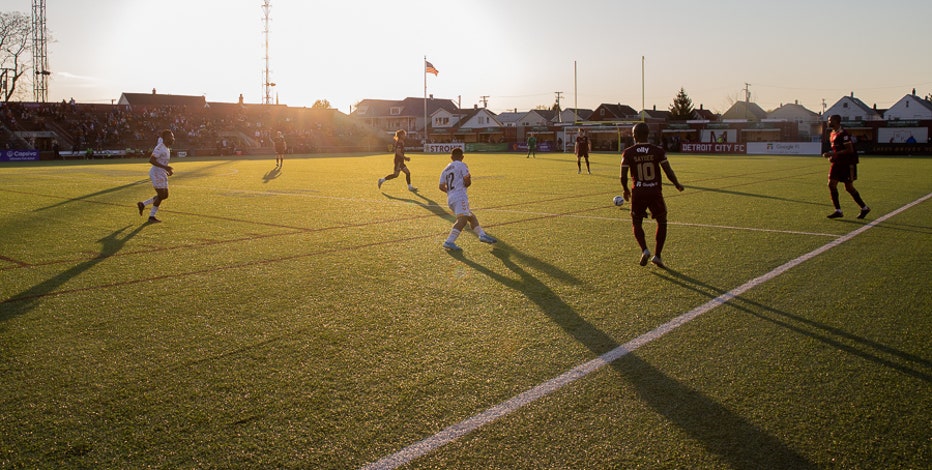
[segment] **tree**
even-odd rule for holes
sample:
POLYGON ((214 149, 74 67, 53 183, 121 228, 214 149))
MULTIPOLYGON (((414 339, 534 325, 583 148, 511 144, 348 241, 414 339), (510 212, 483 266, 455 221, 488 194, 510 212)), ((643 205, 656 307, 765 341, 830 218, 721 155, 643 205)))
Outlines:
POLYGON ((314 109, 331 109, 331 105, 328 100, 324 99, 317 99, 313 104, 311 108, 314 109))
POLYGON ((671 113, 671 120, 678 121, 683 121, 692 119, 694 110, 692 101, 688 96, 682 86, 679 92, 678 92, 673 103, 669 109, 671 113))
MULTIPOLYGON (((0 98, 4 102, 8 102, 18 92, 17 85, 21 79, 28 79, 26 72, 29 68, 28 59, 29 46, 31 38, 31 19, 21 12, 0 12, 0 98)), ((21 95, 26 91, 20 91, 21 95)))

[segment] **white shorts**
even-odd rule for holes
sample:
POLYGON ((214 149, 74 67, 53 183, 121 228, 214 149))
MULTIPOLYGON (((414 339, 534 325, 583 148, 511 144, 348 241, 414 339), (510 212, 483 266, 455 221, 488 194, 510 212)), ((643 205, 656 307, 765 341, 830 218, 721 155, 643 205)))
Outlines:
POLYGON ((450 200, 448 200, 448 205, 449 207, 457 217, 462 216, 470 217, 472 214, 469 206, 469 202, 467 197, 463 197, 450 200))
POLYGON ((166 170, 160 167, 152 166, 149 173, 150 179, 154 188, 159 189, 168 189, 168 175, 166 170))

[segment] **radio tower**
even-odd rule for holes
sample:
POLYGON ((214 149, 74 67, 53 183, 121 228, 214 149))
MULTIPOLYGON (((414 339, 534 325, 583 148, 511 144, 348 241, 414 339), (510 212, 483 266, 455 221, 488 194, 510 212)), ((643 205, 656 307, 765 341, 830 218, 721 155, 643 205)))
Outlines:
POLYGON ((262 7, 263 11, 264 30, 265 52, 264 59, 265 63, 264 78, 264 93, 263 104, 272 104, 271 90, 276 84, 270 81, 270 77, 269 60, 270 62, 269 51, 269 38, 270 28, 269 24, 271 7, 270 0, 264 0, 262 7))
POLYGON ((46 30, 46 0, 33 0, 32 7, 33 48, 32 52, 34 60, 34 101, 45 103, 48 99, 48 78, 51 73, 49 70, 48 61, 46 30))

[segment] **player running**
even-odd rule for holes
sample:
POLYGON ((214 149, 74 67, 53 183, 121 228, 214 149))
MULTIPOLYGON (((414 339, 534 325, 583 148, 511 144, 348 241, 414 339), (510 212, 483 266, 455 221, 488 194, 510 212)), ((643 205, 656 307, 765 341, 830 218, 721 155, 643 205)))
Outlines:
POLYGON ((664 148, 648 143, 649 127, 644 122, 636 124, 633 128, 635 144, 625 149, 622 156, 620 179, 624 200, 631 200, 631 213, 634 235, 636 240, 642 251, 639 264, 644 267, 649 260, 658 267, 665 267, 661 259, 661 255, 667 234, 667 210, 662 192, 662 183, 661 168, 679 192, 685 189, 678 181, 666 157, 664 148), (658 224, 655 236, 655 250, 653 258, 647 246, 645 233, 642 224, 648 209, 658 224), (633 179, 632 190, 628 186, 628 178, 629 170, 633 179))
POLYGON ((149 173, 151 182, 157 194, 153 197, 143 202, 136 202, 140 217, 142 215, 147 205, 152 204, 152 208, 149 215, 148 222, 153 223, 161 222, 161 219, 156 218, 156 214, 160 207, 161 202, 169 197, 168 184, 168 177, 173 174, 173 168, 169 166, 171 147, 174 141, 174 136, 171 130, 166 129, 162 131, 156 146, 151 154, 149 162, 152 165, 149 173))
POLYGON ((441 172, 439 183, 439 189, 447 194, 448 205, 455 215, 456 220, 446 241, 442 243, 443 248, 452 251, 461 251, 461 248, 454 243, 468 222, 474 233, 478 234, 480 242, 492 244, 497 242, 496 238, 491 237, 480 227, 478 219, 470 210, 467 192, 467 188, 471 185, 471 176, 467 165, 463 163, 464 155, 462 149, 457 148, 452 151, 451 158, 452 162, 441 172))
POLYGON ((381 188, 382 184, 387 181, 398 177, 400 172, 405 172, 408 190, 412 192, 417 191, 417 188, 413 187, 411 183, 411 174, 405 163, 411 160, 410 157, 405 156, 405 147, 406 131, 401 129, 396 131, 394 138, 394 168, 393 173, 386 176, 378 180, 378 187, 381 188))

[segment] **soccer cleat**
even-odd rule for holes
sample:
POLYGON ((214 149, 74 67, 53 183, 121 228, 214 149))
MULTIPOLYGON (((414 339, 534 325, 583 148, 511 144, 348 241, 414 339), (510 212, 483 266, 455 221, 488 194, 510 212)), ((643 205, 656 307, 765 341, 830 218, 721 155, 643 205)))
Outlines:
POLYGON ((151 223, 159 223, 162 221, 154 216, 150 216, 148 219, 148 222, 151 223))
POLYGON ((638 263, 642 266, 646 266, 651 256, 649 250, 645 249, 642 254, 638 263))
POLYGON ((142 216, 145 208, 145 204, 142 202, 137 202, 137 206, 139 213, 140 216, 142 216))
POLYGON ((660 257, 656 255, 652 257, 650 261, 655 265, 661 268, 665 268, 665 266, 662 261, 660 257))
POLYGON ((587 170, 587 174, 591 175, 592 174, 590 170, 587 170))
POLYGON ((871 210, 870 208, 865 206, 865 207, 861 209, 859 214, 856 219, 864 219, 865 217, 871 210))
POLYGON ((444 249, 451 251, 461 251, 462 249, 454 243, 453 242, 445 241, 442 245, 444 249))
POLYGON ((579 170, 578 169, 577 174, 581 174, 581 170, 579 170))
POLYGON ((828 215, 827 218, 831 219, 843 217, 843 215, 842 211, 838 210, 836 210, 836 211, 828 215))
POLYGON ((408 186, 408 190, 412 192, 416 192, 417 190, 417 188, 409 184, 408 186))
POLYGON ((479 236, 479 241, 483 242, 484 243, 493 244, 497 242, 497 239, 486 234, 484 234, 479 236))
POLYGON ((378 183, 378 188, 380 189, 382 185, 386 180, 383 178, 379 178, 378 183))

